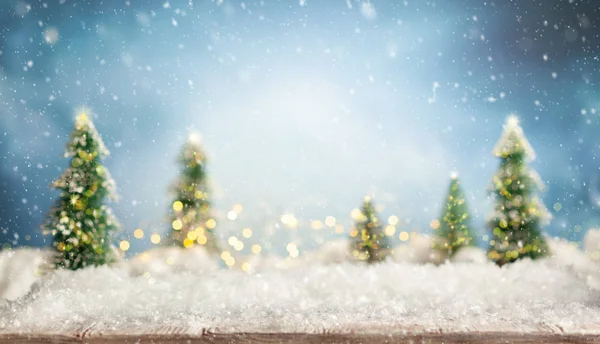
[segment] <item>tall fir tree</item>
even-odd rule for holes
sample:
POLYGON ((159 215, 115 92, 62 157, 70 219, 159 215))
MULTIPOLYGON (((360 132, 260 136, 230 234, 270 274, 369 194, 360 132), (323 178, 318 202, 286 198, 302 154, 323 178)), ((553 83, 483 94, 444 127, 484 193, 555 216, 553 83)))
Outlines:
POLYGON ((510 263, 522 258, 529 257, 533 259, 539 258, 548 254, 548 247, 545 239, 542 234, 541 226, 549 221, 550 215, 540 199, 534 194, 544 188, 540 178, 535 171, 528 168, 526 161, 535 159, 535 154, 525 136, 516 116, 510 116, 505 124, 503 133, 494 150, 494 154, 500 158, 500 167, 493 178, 491 190, 496 198, 496 205, 488 224, 492 231, 492 238, 488 252, 488 257, 499 265, 510 263))
POLYGON ((98 266, 113 262, 116 258, 116 251, 111 243, 110 234, 120 227, 110 208, 103 203, 107 199, 116 200, 115 185, 108 171, 101 163, 101 159, 109 154, 92 122, 84 111, 76 119, 74 128, 64 154, 64 158, 71 158, 70 164, 65 171, 57 180, 53 182, 52 187, 60 190, 60 195, 42 227, 44 233, 53 235, 53 246, 56 251, 53 262, 56 267, 75 270, 89 266, 98 266))
POLYGON ((390 245, 387 237, 384 232, 383 227, 379 219, 371 198, 367 196, 364 199, 359 215, 356 219, 355 226, 351 235, 351 254, 358 259, 369 263, 373 263, 385 260, 389 254, 390 245))
POLYGON ((171 223, 171 241, 175 244, 187 248, 199 245, 203 246, 211 255, 220 253, 214 231, 216 220, 211 213, 211 205, 209 197, 209 189, 206 171, 206 156, 202 148, 200 137, 197 133, 192 133, 185 144, 179 157, 179 161, 183 167, 179 177, 174 184, 173 189, 175 199, 172 204, 171 223))
POLYGON ((435 234, 433 245, 435 249, 441 252, 443 256, 448 258, 453 256, 460 248, 467 246, 471 246, 475 244, 475 237, 471 228, 468 209, 463 192, 460 186, 460 182, 457 174, 453 174, 451 180, 448 192, 440 216, 440 225, 435 234))

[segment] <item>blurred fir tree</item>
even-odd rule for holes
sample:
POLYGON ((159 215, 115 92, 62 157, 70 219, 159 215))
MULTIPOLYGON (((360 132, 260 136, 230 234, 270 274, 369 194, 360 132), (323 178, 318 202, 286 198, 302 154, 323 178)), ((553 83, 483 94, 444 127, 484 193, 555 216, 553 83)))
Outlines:
POLYGON ((470 225, 468 208, 465 199, 465 197, 460 186, 460 182, 457 175, 453 173, 445 204, 440 215, 440 224, 435 233, 435 237, 433 243, 433 248, 439 251, 443 257, 450 258, 461 248, 465 246, 471 246, 475 244, 474 236, 470 225))
POLYGON ((356 219, 355 226, 351 234, 351 254, 356 258, 371 263, 385 260, 389 255, 390 246, 389 241, 384 232, 383 227, 379 219, 371 198, 367 196, 364 199, 362 207, 359 214, 356 219))
POLYGON ((216 219, 212 217, 209 196, 209 190, 206 173, 206 157, 203 151, 199 134, 192 133, 185 144, 179 158, 179 162, 184 166, 179 177, 174 184, 173 189, 175 199, 172 204, 171 223, 171 243, 187 248, 200 245, 206 248, 209 253, 214 254, 220 253, 216 238, 213 231, 216 226, 216 219))
POLYGON ((500 158, 500 167, 492 180, 492 192, 496 197, 496 205, 488 224, 492 231, 492 237, 488 251, 488 257, 499 265, 509 263, 525 257, 534 259, 548 255, 548 247, 545 239, 542 234, 541 226, 549 221, 550 215, 540 199, 535 196, 535 192, 544 189, 540 178, 535 171, 529 169, 525 161, 535 159, 535 154, 524 134, 518 120, 515 116, 510 116, 505 124, 503 134, 494 150, 494 154, 500 158))
POLYGON ((53 238, 53 247, 57 252, 52 263, 57 267, 75 270, 89 266, 95 266, 107 264, 113 262, 117 257, 116 249, 111 245, 110 234, 120 227, 110 208, 103 204, 106 198, 116 200, 115 185, 108 171, 101 163, 101 158, 108 156, 109 152, 106 148, 92 122, 84 111, 76 119, 74 129, 66 148, 64 156, 71 159, 70 165, 58 179, 52 183, 52 187, 60 190, 60 196, 51 210, 42 228, 45 234, 51 234, 53 238))

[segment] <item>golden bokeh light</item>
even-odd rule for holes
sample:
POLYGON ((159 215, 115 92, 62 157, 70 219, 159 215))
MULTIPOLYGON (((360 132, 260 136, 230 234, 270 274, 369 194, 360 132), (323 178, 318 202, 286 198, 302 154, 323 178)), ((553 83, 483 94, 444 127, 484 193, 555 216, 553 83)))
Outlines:
POLYGON ((232 221, 235 221, 237 219, 238 215, 238 213, 232 210, 227 213, 227 218, 232 221))
POLYGON ((287 250, 290 257, 294 258, 298 257, 299 253, 297 246, 295 243, 288 243, 286 246, 286 250, 287 250))
POLYGON ((155 234, 152 234, 151 238, 151 242, 154 244, 159 244, 161 242, 161 238, 159 234, 157 233, 153 233, 155 234))
POLYGON ((356 220, 360 219, 363 215, 360 209, 356 208, 351 211, 351 218, 356 221, 356 220))
POLYGON ((216 220, 212 219, 208 219, 210 220, 207 220, 205 224, 208 229, 214 229, 216 226, 216 220))
POLYGON ((310 227, 314 230, 319 230, 323 228, 323 223, 319 220, 314 220, 316 221, 312 221, 310 227))
POLYGON ((281 216, 281 219, 280 219, 283 224, 290 228, 294 228, 298 226, 298 221, 294 214, 285 214, 281 216))
POLYGON ((144 236, 144 231, 140 228, 139 228, 135 230, 133 234, 136 239, 142 239, 144 236))
POLYGON ((183 226, 183 224, 181 220, 179 219, 177 219, 172 222, 172 228, 175 230, 181 230, 183 226))
POLYGON ((181 201, 177 201, 175 202, 174 202, 172 206, 174 211, 178 212, 182 210, 183 208, 183 203, 181 201))
POLYGON ((243 211, 243 206, 240 204, 235 204, 233 207, 233 211, 239 214, 240 213, 243 211))
POLYGON ((336 225, 336 221, 335 217, 331 216, 327 216, 325 220, 325 223, 327 227, 334 227, 336 225))
POLYGON ((221 259, 224 260, 225 260, 231 257, 231 255, 229 251, 223 251, 221 254, 221 259))

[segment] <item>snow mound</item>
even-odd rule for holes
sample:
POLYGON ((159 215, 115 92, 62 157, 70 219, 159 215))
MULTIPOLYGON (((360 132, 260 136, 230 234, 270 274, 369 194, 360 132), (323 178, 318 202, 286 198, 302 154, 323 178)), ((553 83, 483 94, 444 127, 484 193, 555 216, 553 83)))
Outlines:
POLYGON ((84 332, 88 335, 133 334, 150 334, 169 329, 180 334, 199 335, 204 330, 220 332, 359 332, 385 328, 387 333, 391 331, 427 332, 440 330, 453 332, 518 330, 523 332, 546 331, 582 332, 600 324, 600 297, 574 269, 558 266, 550 259, 535 261, 525 260, 500 268, 493 264, 474 264, 468 263, 415 265, 390 261, 374 265, 344 263, 332 265, 319 264, 284 270, 280 269, 266 270, 253 275, 230 269, 200 273, 189 270, 177 273, 157 274, 151 278, 132 276, 126 268, 90 268, 78 271, 57 271, 44 278, 29 295, 0 308, 0 333, 20 333, 71 334, 84 332))
POLYGON ((441 264, 444 260, 444 258, 440 252, 432 249, 431 240, 430 236, 414 233, 410 238, 406 244, 401 245, 394 247, 392 257, 394 261, 401 262, 421 264, 430 263, 441 264))
POLYGON ((486 253, 482 248, 470 246, 466 246, 468 247, 463 247, 458 250, 451 259, 452 262, 457 263, 464 263, 485 264, 490 263, 486 253))
POLYGON ((28 293, 32 286, 40 277, 49 256, 49 251, 25 248, 21 249, 0 251, 0 299, 13 300, 23 296, 28 293))
POLYGON ((140 276, 153 277, 183 272, 202 273, 215 270, 218 268, 215 258, 211 257, 206 250, 200 247, 195 247, 187 249, 183 249, 178 247, 159 247, 141 253, 127 261, 120 264, 128 270, 132 276, 140 276))
POLYGON ((284 257, 268 254, 247 256, 243 261, 249 264, 249 272, 260 272, 275 269, 292 269, 316 265, 321 265, 338 264, 355 260, 349 253, 349 244, 347 239, 341 239, 326 243, 316 250, 306 252, 297 258, 284 257))
POLYGON ((313 252, 309 252, 304 255, 304 260, 309 263, 316 264, 333 264, 340 263, 348 261, 353 261, 354 257, 350 254, 349 241, 346 239, 341 239, 339 240, 331 241, 324 244, 317 250, 313 252))
POLYGON ((588 254, 580 250, 575 243, 570 242, 563 239, 555 238, 547 241, 552 254, 548 259, 549 263, 557 267, 559 267, 573 271, 580 279, 587 281, 589 287, 594 290, 600 290, 600 266, 597 262, 590 258, 588 254))
POLYGON ((556 266, 571 267, 577 270, 582 271, 592 269, 597 269, 598 265, 595 264, 587 257, 585 253, 581 251, 575 243, 559 238, 547 238, 547 242, 550 250, 550 255, 547 259, 556 266))
POLYGON ((600 229, 589 229, 584 238, 584 250, 586 254, 590 258, 595 261, 600 261, 600 229))
MULTIPOLYGON (((341 264, 347 262, 365 264, 356 259, 350 254, 349 241, 346 239, 338 239, 324 244, 316 250, 306 252, 297 258, 283 257, 266 254, 267 255, 253 256, 247 257, 243 260, 249 264, 251 272, 265 271, 271 269, 292 269, 315 265, 341 264)), ((414 234, 407 243, 393 248, 392 250, 391 260, 399 262, 422 264, 427 263, 442 263, 444 258, 436 251, 431 249, 430 237, 418 234, 414 234)))

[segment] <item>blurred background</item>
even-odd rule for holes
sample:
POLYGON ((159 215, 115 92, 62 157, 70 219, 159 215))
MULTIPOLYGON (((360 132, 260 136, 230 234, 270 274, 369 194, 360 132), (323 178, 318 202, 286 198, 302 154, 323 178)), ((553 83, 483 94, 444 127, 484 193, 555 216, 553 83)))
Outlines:
POLYGON ((179 170, 175 160, 190 130, 200 131, 208 155, 214 205, 219 221, 217 232, 225 243, 230 236, 242 235, 268 252, 287 255, 291 242, 300 252, 348 235, 352 223, 351 212, 367 193, 374 195, 385 221, 395 224, 394 241, 405 241, 411 232, 428 233, 439 213, 452 170, 459 172, 480 240, 487 233, 484 224, 492 205, 486 191, 498 162, 491 152, 508 114, 516 113, 538 157, 532 164, 548 187, 541 196, 554 217, 546 232, 577 241, 600 221, 599 120, 600 112, 599 9, 596 0, 508 1, 261 0, 81 1, 71 0, 5 0, 0 3, 0 240, 4 247, 47 245, 38 228, 57 193, 48 187, 69 162, 61 157, 77 111, 86 106, 112 155, 105 161, 117 184, 121 199, 111 206, 124 226, 114 239, 130 241, 129 253, 138 252, 158 243, 170 227, 166 221, 172 199, 167 190, 179 170))

